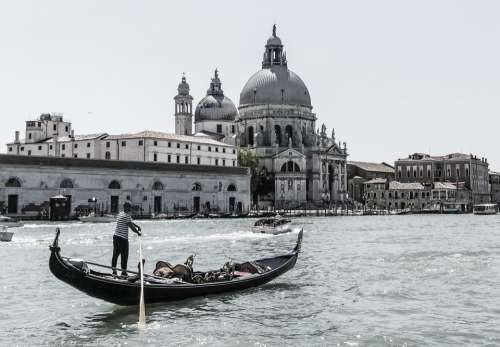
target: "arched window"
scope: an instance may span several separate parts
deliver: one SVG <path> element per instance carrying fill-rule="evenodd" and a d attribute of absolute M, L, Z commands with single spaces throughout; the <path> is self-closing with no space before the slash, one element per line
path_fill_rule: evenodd
<path fill-rule="evenodd" d="M 290 138 L 293 138 L 293 129 L 291 125 L 287 125 L 285 129 L 285 133 L 287 138 L 287 142 Z"/>
<path fill-rule="evenodd" d="M 254 130 L 252 126 L 251 125 L 248 129 L 248 144 L 251 146 L 255 145 L 254 144 Z"/>
<path fill-rule="evenodd" d="M 300 167 L 296 163 L 292 161 L 287 161 L 289 162 L 284 163 L 281 168 L 281 172 L 300 172 Z"/>
<path fill-rule="evenodd" d="M 164 185 L 159 181 L 155 181 L 152 187 L 152 190 L 164 190 Z"/>
<path fill-rule="evenodd" d="M 110 160 L 111 158 L 111 154 L 108 150 L 105 154 L 105 158 L 106 160 Z"/>
<path fill-rule="evenodd" d="M 21 183 L 20 183 L 19 179 L 15 178 L 16 177 L 12 177 L 8 179 L 5 185 L 7 187 L 21 187 Z"/>
<path fill-rule="evenodd" d="M 74 188 L 73 182 L 69 179 L 64 179 L 60 184 L 60 188 L 70 189 Z"/>
<path fill-rule="evenodd" d="M 192 190 L 195 191 L 202 191 L 202 189 L 201 184 L 200 184 L 196 182 L 197 183 L 193 183 Z"/>
<path fill-rule="evenodd" d="M 231 191 L 233 192 L 237 191 L 237 189 L 235 185 L 234 184 L 230 184 L 227 189 L 227 191 Z"/>
<path fill-rule="evenodd" d="M 274 129 L 275 131 L 276 138 L 276 142 L 280 147 L 282 144 L 282 138 L 281 127 L 279 125 L 275 125 Z"/>
<path fill-rule="evenodd" d="M 118 181 L 114 180 L 112 181 L 111 182 L 108 187 L 110 189 L 121 189 L 121 185 Z"/>

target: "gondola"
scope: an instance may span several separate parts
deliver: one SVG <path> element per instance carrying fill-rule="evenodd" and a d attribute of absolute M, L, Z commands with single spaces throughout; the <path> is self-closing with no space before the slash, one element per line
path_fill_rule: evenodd
<path fill-rule="evenodd" d="M 301 247 L 303 231 L 301 230 L 295 247 L 291 253 L 284 255 L 252 261 L 266 271 L 241 277 L 236 277 L 230 280 L 204 283 L 191 283 L 182 281 L 174 283 L 170 282 L 166 283 L 165 279 L 145 274 L 144 279 L 144 297 L 146 303 L 156 303 L 176 301 L 188 298 L 212 294 L 237 291 L 259 286 L 269 282 L 293 268 L 297 260 Z M 112 303 L 125 306 L 139 304 L 140 288 L 140 281 L 131 282 L 125 278 L 113 277 L 111 273 L 105 273 L 92 270 L 89 266 L 99 266 L 103 268 L 109 268 L 106 266 L 60 256 L 59 237 L 61 231 L 57 228 L 55 238 L 50 248 L 51 254 L 49 262 L 50 269 L 55 277 L 90 296 Z M 129 273 L 138 274 L 129 270 Z"/>

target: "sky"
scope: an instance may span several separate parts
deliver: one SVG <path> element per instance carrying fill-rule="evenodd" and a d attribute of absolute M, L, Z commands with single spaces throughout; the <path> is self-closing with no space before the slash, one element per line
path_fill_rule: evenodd
<path fill-rule="evenodd" d="M 462 152 L 488 158 L 491 168 L 500 171 L 500 6 L 500 1 L 421 0 L 417 1 L 383 0 L 307 1 L 130 1 L 120 0 L 52 1 L 0 0 L 0 152 L 6 152 L 4 144 L 13 140 L 15 130 L 24 130 L 26 120 L 31 120 L 46 112 L 59 112 L 72 121 L 76 134 L 104 132 L 113 133 L 137 132 L 147 130 L 174 132 L 174 95 L 184 71 L 196 104 L 205 94 L 215 68 L 219 69 L 225 95 L 238 105 L 240 91 L 251 75 L 260 69 L 264 46 L 275 22 L 287 53 L 288 67 L 299 75 L 308 87 L 319 128 L 324 122 L 329 132 L 335 127 L 336 139 L 347 143 L 350 160 L 391 163 L 414 152 L 423 152 L 435 155 Z"/>

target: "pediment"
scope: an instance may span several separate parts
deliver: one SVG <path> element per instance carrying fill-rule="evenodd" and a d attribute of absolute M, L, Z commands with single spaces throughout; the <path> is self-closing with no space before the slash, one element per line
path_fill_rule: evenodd
<path fill-rule="evenodd" d="M 273 159 L 281 159 L 285 158 L 294 159 L 301 159 L 305 158 L 305 155 L 298 151 L 294 149 L 290 148 L 287 149 L 282 151 L 278 153 L 273 156 Z"/>

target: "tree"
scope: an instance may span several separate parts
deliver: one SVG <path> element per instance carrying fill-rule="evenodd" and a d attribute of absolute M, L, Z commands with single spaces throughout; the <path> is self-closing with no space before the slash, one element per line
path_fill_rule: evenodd
<path fill-rule="evenodd" d="M 253 202 L 257 203 L 259 195 L 263 196 L 268 193 L 272 193 L 274 190 L 274 180 L 272 174 L 268 173 L 265 167 L 259 167 L 259 161 L 256 154 L 255 150 L 251 149 L 238 149 L 238 162 L 239 166 L 247 167 L 250 168 L 251 176 L 251 193 Z"/>

